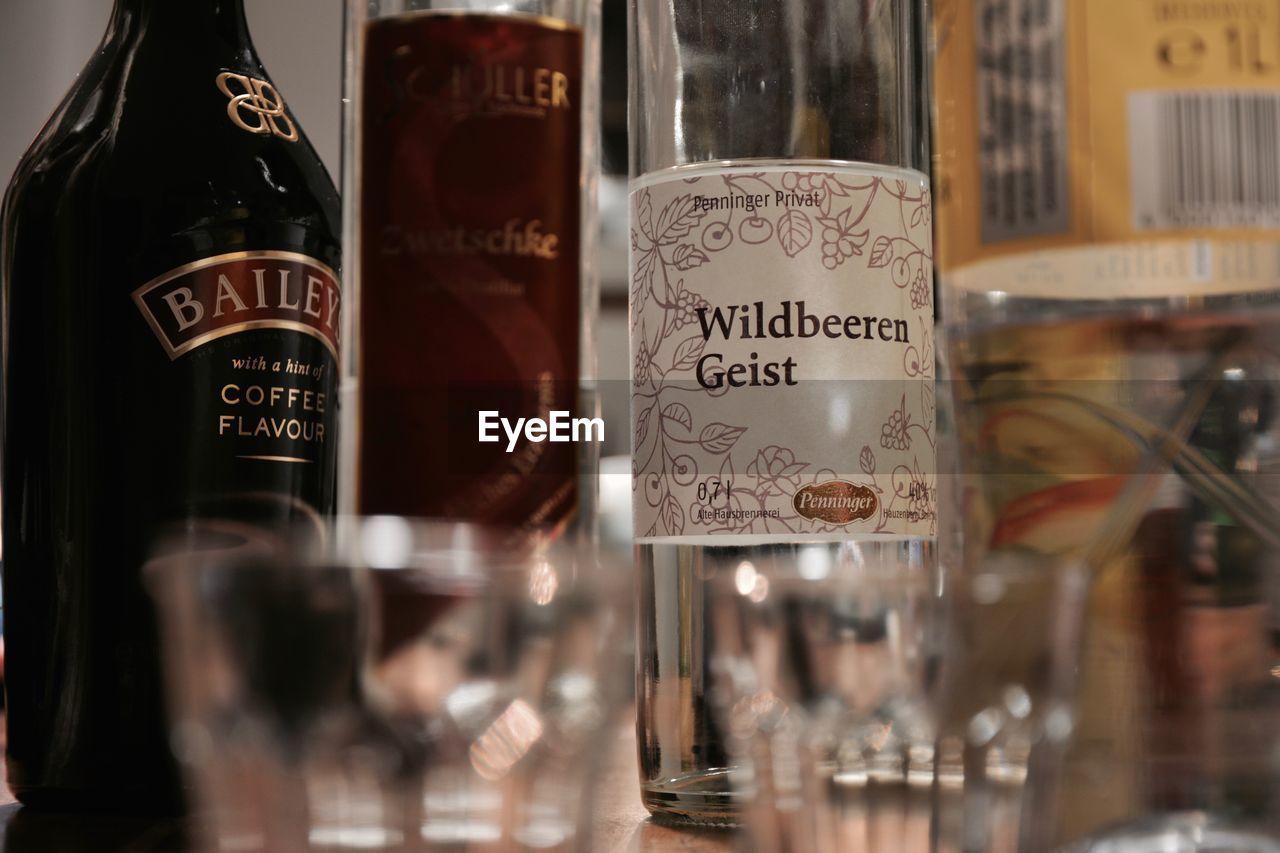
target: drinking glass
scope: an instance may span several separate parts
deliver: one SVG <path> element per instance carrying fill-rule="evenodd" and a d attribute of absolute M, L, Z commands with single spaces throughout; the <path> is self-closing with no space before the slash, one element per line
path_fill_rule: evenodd
<path fill-rule="evenodd" d="M 851 540 L 837 547 L 798 544 L 786 552 L 721 567 L 706 579 L 708 631 L 714 651 L 711 661 L 712 700 L 735 768 L 730 775 L 731 787 L 741 806 L 744 845 L 755 853 L 920 850 L 927 846 L 934 741 L 928 701 L 939 593 L 932 548 L 917 542 L 899 557 Z"/>
<path fill-rule="evenodd" d="M 1188 311 L 1157 316 L 1105 315 L 1060 325 L 1008 326 L 957 337 L 949 347 L 962 463 L 963 556 L 951 578 L 949 631 L 938 705 L 940 726 L 933 840 L 938 851 L 1081 851 L 1271 851 L 1280 849 L 1280 548 L 1277 527 L 1280 486 L 1280 311 Z"/>
<path fill-rule="evenodd" d="M 153 560 L 148 570 L 162 616 L 174 746 L 195 798 L 197 838 L 205 850 L 293 851 L 367 849 L 392 851 L 585 850 L 589 847 L 593 783 L 630 661 L 620 660 L 625 594 L 618 575 L 588 549 L 471 526 L 381 517 L 347 521 L 322 537 L 276 537 L 230 523 L 205 522 Z"/>

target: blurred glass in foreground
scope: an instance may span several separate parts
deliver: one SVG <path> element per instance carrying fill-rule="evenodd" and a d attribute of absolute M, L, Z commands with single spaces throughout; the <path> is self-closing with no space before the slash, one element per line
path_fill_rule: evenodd
<path fill-rule="evenodd" d="M 922 542 L 887 560 L 885 551 L 849 541 L 834 549 L 825 544 L 795 545 L 787 553 L 720 566 L 705 578 L 707 631 L 713 647 L 711 699 L 735 768 L 729 779 L 743 819 L 742 847 L 755 853 L 823 853 L 925 849 L 928 840 L 930 787 L 933 779 L 934 736 L 927 695 L 933 673 L 938 593 L 933 550 Z"/>
<path fill-rule="evenodd" d="M 941 0 L 934 4 L 937 225 L 941 352 L 953 381 L 964 555 L 948 571 L 953 610 L 943 676 L 935 841 L 940 851 L 1259 851 L 1276 849 L 1280 702 L 1277 677 L 1277 386 L 1280 276 L 1280 3 L 1254 4 L 1246 21 L 1232 4 L 1091 0 Z"/>
<path fill-rule="evenodd" d="M 417 524 L 392 516 L 340 523 L 335 544 L 264 539 L 259 532 L 209 523 L 152 562 L 149 575 L 162 612 L 173 728 L 172 742 L 194 794 L 201 851 L 290 851 L 589 850 L 592 784 L 629 661 L 614 659 L 627 626 L 621 620 L 619 575 L 587 551 L 465 525 Z"/>
<path fill-rule="evenodd" d="M 952 578 L 952 617 L 944 667 L 937 813 L 938 849 L 946 851 L 1267 851 L 1280 849 L 1280 622 L 1275 592 L 1280 569 L 1277 499 L 1280 494 L 1280 310 L 1246 312 L 1187 313 L 1154 319 L 1100 318 L 1053 330 L 1010 327 L 953 341 L 959 426 L 966 462 L 965 561 Z"/>

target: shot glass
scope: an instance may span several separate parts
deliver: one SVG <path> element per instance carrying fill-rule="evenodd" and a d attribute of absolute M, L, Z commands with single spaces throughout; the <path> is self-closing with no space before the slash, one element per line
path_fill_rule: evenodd
<path fill-rule="evenodd" d="M 730 785 L 741 802 L 743 847 L 756 853 L 822 853 L 840 851 L 925 850 L 928 842 L 929 791 L 933 778 L 933 731 L 929 708 L 939 590 L 932 547 L 919 541 L 893 551 L 847 542 L 835 548 L 824 544 L 795 546 L 790 553 L 724 567 L 708 580 L 708 629 L 715 651 L 712 661 L 712 701 L 735 763 Z"/>
<path fill-rule="evenodd" d="M 152 562 L 149 573 L 162 617 L 174 747 L 194 795 L 196 837 L 202 851 L 318 851 L 364 849 L 393 851 L 586 850 L 590 844 L 593 782 L 630 661 L 616 660 L 626 631 L 623 580 L 590 550 L 471 526 L 380 517 L 345 521 L 322 537 L 278 539 L 249 528 L 209 522 Z"/>

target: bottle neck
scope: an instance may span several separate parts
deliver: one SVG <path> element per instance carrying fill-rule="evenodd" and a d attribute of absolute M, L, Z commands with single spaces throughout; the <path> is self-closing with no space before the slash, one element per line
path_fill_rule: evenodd
<path fill-rule="evenodd" d="M 243 0 L 116 0 L 112 23 L 126 30 L 184 39 L 194 35 L 217 36 L 229 42 L 248 42 L 248 29 Z"/>

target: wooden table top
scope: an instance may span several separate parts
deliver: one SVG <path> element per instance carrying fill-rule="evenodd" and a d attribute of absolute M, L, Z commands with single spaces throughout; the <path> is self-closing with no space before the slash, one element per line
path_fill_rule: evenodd
<path fill-rule="evenodd" d="M 174 819 L 158 820 L 96 816 L 43 814 L 24 810 L 15 802 L 0 777 L 0 853 L 187 853 L 182 822 Z M 633 727 L 629 725 L 617 728 L 604 775 L 594 826 L 594 849 L 606 853 L 731 853 L 739 847 L 731 830 L 672 828 L 652 821 L 639 799 L 637 762 Z M 924 798 L 907 806 L 900 802 L 874 819 L 854 816 L 851 824 L 842 831 L 842 837 L 850 841 L 849 853 L 922 853 L 928 849 L 929 816 L 926 793 L 919 792 Z M 3 729 L 0 723 L 0 749 L 3 745 Z"/>
<path fill-rule="evenodd" d="M 96 816 L 40 814 L 21 809 L 5 785 L 0 784 L 0 850 L 4 853 L 182 853 L 185 849 L 180 822 Z M 596 849 L 613 853 L 666 853 L 670 851 L 694 851 L 698 853 L 719 853 L 736 849 L 730 831 L 672 829 L 652 822 L 639 799 L 638 776 L 633 727 L 625 726 L 617 730 L 606 772 L 595 824 Z M 0 748 L 3 744 L 3 731 L 0 727 Z"/>
<path fill-rule="evenodd" d="M 601 851 L 624 853 L 665 853 L 669 851 L 694 851 L 698 853 L 716 853 L 735 850 L 733 833 L 727 830 L 673 828 L 656 823 L 650 818 L 639 797 L 639 779 L 634 726 L 625 726 L 617 732 L 606 770 L 598 813 L 594 824 L 595 848 Z"/>

